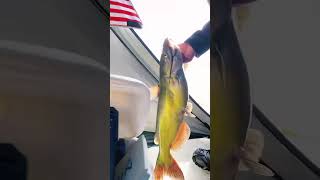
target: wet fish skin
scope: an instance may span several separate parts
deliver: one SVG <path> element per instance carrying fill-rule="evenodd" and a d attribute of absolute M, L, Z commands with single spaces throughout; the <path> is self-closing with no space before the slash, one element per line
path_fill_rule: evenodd
<path fill-rule="evenodd" d="M 265 176 L 274 176 L 273 172 L 268 168 L 258 162 L 262 152 L 261 147 L 262 142 L 261 138 L 257 138 L 257 145 L 253 151 L 245 147 L 245 142 L 247 135 L 248 128 L 250 127 L 252 112 L 251 91 L 249 81 L 249 77 L 246 65 L 241 53 L 232 21 L 226 20 L 221 29 L 214 34 L 214 48 L 211 52 L 211 76 L 211 81 L 213 92 L 210 97 L 212 102 L 211 111 L 213 115 L 213 131 L 213 143 L 211 143 L 211 147 L 213 154 L 211 157 L 211 163 L 213 179 L 226 180 L 235 180 L 239 169 L 239 163 L 242 162 L 248 168 L 255 173 Z M 255 137 L 260 137 L 250 130 L 249 136 Z M 223 9 L 226 11 L 229 9 Z M 257 154 L 254 152 L 260 152 Z"/>
<path fill-rule="evenodd" d="M 233 26 L 231 19 L 223 25 L 215 38 L 215 47 L 211 54 L 211 74 L 212 76 L 211 81 L 213 92 L 210 97 L 213 105 L 211 111 L 213 115 L 213 122 L 211 123 L 213 126 L 213 143 L 211 143 L 213 154 L 211 163 L 213 178 L 213 179 L 226 180 L 232 180 L 236 179 L 241 155 L 241 148 L 245 141 L 247 130 L 250 124 L 252 108 L 248 73 L 246 67 L 246 65 L 241 54 L 239 45 L 236 38 Z"/>
<path fill-rule="evenodd" d="M 184 120 L 188 99 L 188 88 L 183 69 L 183 62 L 181 53 L 178 47 L 169 39 L 165 39 L 163 46 L 163 50 L 160 61 L 160 76 L 159 95 L 157 117 L 156 137 L 155 140 L 159 145 L 159 152 L 154 172 L 155 180 L 161 179 L 166 175 L 178 179 L 184 179 L 184 175 L 179 166 L 172 156 L 170 150 L 178 150 L 190 136 L 190 128 Z"/>

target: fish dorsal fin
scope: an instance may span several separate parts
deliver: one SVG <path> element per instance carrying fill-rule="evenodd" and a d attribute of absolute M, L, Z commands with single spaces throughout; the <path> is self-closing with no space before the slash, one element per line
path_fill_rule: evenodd
<path fill-rule="evenodd" d="M 188 124 L 183 120 L 180 124 L 175 138 L 171 145 L 171 150 L 175 150 L 180 149 L 183 144 L 189 139 L 191 131 L 190 132 L 190 128 Z"/>
<path fill-rule="evenodd" d="M 150 100 L 156 100 L 159 96 L 160 92 L 160 88 L 159 84 L 154 86 L 153 86 L 149 88 L 150 94 Z"/>

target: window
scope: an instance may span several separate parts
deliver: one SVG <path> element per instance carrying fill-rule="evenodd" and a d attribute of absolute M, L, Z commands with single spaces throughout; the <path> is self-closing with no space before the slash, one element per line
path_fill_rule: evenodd
<path fill-rule="evenodd" d="M 143 23 L 143 29 L 135 29 L 135 31 L 156 57 L 159 59 L 161 54 L 164 39 L 168 37 L 178 44 L 183 42 L 197 30 L 201 29 L 210 19 L 210 9 L 207 0 L 192 1 L 190 0 L 132 0 L 132 1 Z M 189 93 L 195 100 L 206 112 L 210 113 L 210 52 L 208 51 L 199 58 L 195 58 L 189 65 L 185 73 L 188 81 Z"/>

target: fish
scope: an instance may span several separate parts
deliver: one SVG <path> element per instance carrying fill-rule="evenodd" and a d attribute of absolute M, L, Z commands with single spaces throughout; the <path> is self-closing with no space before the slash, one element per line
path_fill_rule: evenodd
<path fill-rule="evenodd" d="M 212 122 L 212 143 L 210 144 L 213 154 L 210 164 L 212 168 L 212 175 L 213 179 L 226 180 L 235 180 L 241 167 L 245 166 L 257 174 L 268 176 L 273 176 L 274 174 L 269 168 L 259 163 L 256 158 L 255 151 L 251 151 L 250 146 L 246 146 L 246 138 L 250 137 L 248 130 L 250 126 L 252 117 L 252 111 L 251 92 L 249 80 L 249 76 L 245 62 L 242 56 L 232 22 L 228 20 L 220 31 L 216 31 L 213 38 L 215 40 L 213 44 L 214 49 L 211 52 L 211 82 L 212 93 L 210 97 L 212 103 L 211 110 L 213 115 Z M 261 147 L 257 144 L 256 148 Z"/>
<path fill-rule="evenodd" d="M 163 48 L 160 60 L 160 84 L 150 88 L 151 95 L 151 99 L 158 98 L 158 105 L 156 121 L 156 131 L 154 141 L 155 145 L 159 145 L 159 151 L 154 170 L 154 176 L 155 180 L 159 180 L 164 178 L 165 175 L 175 179 L 184 179 L 183 173 L 177 162 L 172 156 L 171 151 L 175 151 L 181 148 L 184 143 L 189 139 L 190 133 L 190 127 L 186 122 L 184 117 L 188 116 L 193 117 L 192 110 L 192 103 L 189 102 L 188 87 L 183 68 L 183 62 L 182 55 L 177 45 L 170 39 L 166 38 L 163 44 Z"/>

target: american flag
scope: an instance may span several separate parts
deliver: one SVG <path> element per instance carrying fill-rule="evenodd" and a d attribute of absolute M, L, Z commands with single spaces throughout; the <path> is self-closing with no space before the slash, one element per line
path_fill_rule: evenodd
<path fill-rule="evenodd" d="M 113 26 L 121 26 L 138 28 L 142 28 L 142 22 L 136 11 L 133 6 L 133 5 L 130 0 L 110 0 L 110 25 Z"/>

